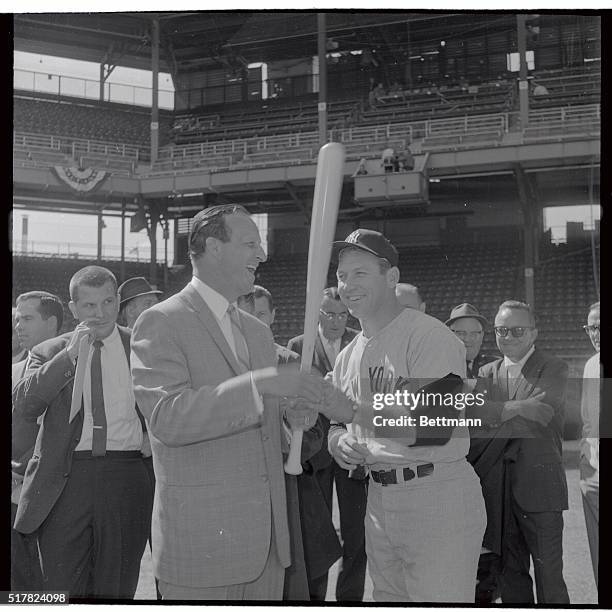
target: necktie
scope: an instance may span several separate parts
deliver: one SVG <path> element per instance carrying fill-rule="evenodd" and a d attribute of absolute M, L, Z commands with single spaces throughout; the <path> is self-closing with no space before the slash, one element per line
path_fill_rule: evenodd
<path fill-rule="evenodd" d="M 467 377 L 470 378 L 474 378 L 475 376 L 472 369 L 473 367 L 473 360 L 469 361 L 469 359 L 466 363 Z"/>
<path fill-rule="evenodd" d="M 240 321 L 239 314 L 235 306 L 231 304 L 228 307 L 228 313 L 230 317 L 234 339 L 236 357 L 242 373 L 249 371 L 251 369 L 248 348 L 241 326 Z"/>
<path fill-rule="evenodd" d="M 91 405 L 93 421 L 92 452 L 92 456 L 102 456 L 106 454 L 106 440 L 107 426 L 104 405 L 104 400 L 102 380 L 101 355 L 101 348 L 104 343 L 100 340 L 96 340 L 92 343 L 94 348 L 91 363 Z"/>

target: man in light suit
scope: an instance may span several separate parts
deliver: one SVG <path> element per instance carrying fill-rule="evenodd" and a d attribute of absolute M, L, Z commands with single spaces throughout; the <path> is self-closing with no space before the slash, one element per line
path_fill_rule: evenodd
<path fill-rule="evenodd" d="M 14 412 L 33 423 L 43 415 L 33 454 L 26 469 L 14 527 L 23 534 L 35 534 L 43 576 L 42 589 L 68 591 L 71 598 L 133 598 L 137 586 L 141 561 L 149 530 L 152 496 L 152 489 L 141 454 L 144 422 L 134 401 L 129 366 L 129 330 L 116 325 L 119 304 L 116 279 L 108 269 L 90 265 L 76 272 L 70 282 L 70 310 L 79 323 L 74 331 L 41 343 L 31 350 L 26 375 L 18 383 L 13 394 Z"/>
<path fill-rule="evenodd" d="M 541 604 L 569 604 L 569 598 L 563 576 L 562 547 L 563 518 L 561 513 L 568 508 L 567 485 L 562 460 L 562 436 L 568 368 L 564 362 L 535 348 L 537 333 L 534 314 L 528 305 L 517 301 L 507 301 L 501 304 L 495 318 L 495 330 L 497 345 L 504 357 L 481 367 L 476 392 L 486 393 L 487 399 L 483 406 L 472 406 L 467 416 L 483 419 L 484 430 L 474 434 L 488 439 L 490 444 L 482 446 L 478 455 L 471 452 L 473 465 L 480 477 L 487 508 L 488 523 L 483 545 L 495 551 L 495 539 L 499 537 L 502 558 L 501 595 L 503 603 L 525 604 L 534 602 L 532 579 L 529 574 L 530 555 L 534 564 L 537 600 Z"/>
<path fill-rule="evenodd" d="M 19 414 L 12 413 L 12 446 L 11 461 L 12 477 L 11 506 L 11 589 L 16 590 L 42 589 L 40 570 L 34 537 L 20 533 L 13 528 L 25 471 L 33 452 L 38 432 L 38 422 L 23 419 Z M 58 335 L 63 322 L 63 305 L 58 296 L 44 291 L 31 291 L 17 296 L 14 327 L 21 346 L 27 351 L 42 342 Z M 12 365 L 12 391 L 26 372 L 27 355 L 24 359 Z"/>
<path fill-rule="evenodd" d="M 281 422 L 279 398 L 286 398 L 287 411 L 298 397 L 315 405 L 332 396 L 320 377 L 277 367 L 272 334 L 266 325 L 235 307 L 236 298 L 252 291 L 256 269 L 266 259 L 257 227 L 243 207 L 227 204 L 203 210 L 194 217 L 188 241 L 194 277 L 182 291 L 145 311 L 136 322 L 132 339 L 132 372 L 136 397 L 148 423 L 156 478 L 155 500 L 152 522 L 153 544 L 153 565 L 163 599 L 220 600 L 281 600 L 285 569 L 291 561 L 281 444 Z M 344 408 L 351 414 L 352 407 L 345 397 Z"/>
<path fill-rule="evenodd" d="M 329 429 L 329 420 L 325 419 L 325 438 L 322 450 L 312 458 L 313 476 L 309 481 L 312 487 L 321 491 L 328 505 L 328 514 L 324 520 L 331 522 L 333 486 L 335 480 L 338 500 L 342 541 L 342 564 L 336 587 L 336 601 L 361 601 L 363 597 L 366 567 L 364 518 L 367 499 L 367 486 L 363 472 L 354 472 L 353 477 L 349 477 L 349 472 L 339 467 L 327 450 L 327 433 Z M 320 311 L 318 333 L 314 344 L 313 366 L 324 376 L 332 370 L 337 356 L 353 339 L 359 332 L 346 327 L 349 309 L 341 302 L 336 286 L 324 289 Z M 311 600 L 325 601 L 329 568 L 335 560 L 332 554 L 326 554 L 330 542 L 327 537 L 323 537 L 311 547 L 310 557 L 320 559 L 308 580 Z M 304 336 L 300 335 L 290 340 L 288 344 L 289 349 L 301 354 Z"/>

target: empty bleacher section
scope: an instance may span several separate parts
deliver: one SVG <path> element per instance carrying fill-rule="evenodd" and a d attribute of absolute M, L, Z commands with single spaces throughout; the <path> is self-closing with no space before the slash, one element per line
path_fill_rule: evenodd
<path fill-rule="evenodd" d="M 61 136 L 68 138 L 85 139 L 147 146 L 150 140 L 150 111 L 112 103 L 97 103 L 91 100 L 85 101 L 54 99 L 44 99 L 38 94 L 28 95 L 22 93 L 14 96 L 14 130 L 20 132 Z M 169 132 L 171 119 L 163 115 L 160 119 L 160 132 L 163 142 Z"/>
<path fill-rule="evenodd" d="M 121 283 L 120 268 L 120 261 L 104 260 L 100 264 L 95 260 L 89 260 L 81 258 L 59 258 L 47 256 L 14 256 L 13 258 L 12 281 L 12 303 L 14 304 L 17 296 L 24 292 L 34 290 L 45 290 L 56 294 L 63 300 L 65 313 L 63 331 L 68 331 L 74 328 L 75 321 L 67 306 L 70 299 L 69 294 L 69 281 L 73 274 L 80 269 L 88 265 L 101 265 L 111 270 Z M 125 261 L 125 278 L 136 276 L 142 276 L 149 277 L 150 268 L 148 263 Z M 158 278 L 163 278 L 163 269 L 158 265 Z"/>

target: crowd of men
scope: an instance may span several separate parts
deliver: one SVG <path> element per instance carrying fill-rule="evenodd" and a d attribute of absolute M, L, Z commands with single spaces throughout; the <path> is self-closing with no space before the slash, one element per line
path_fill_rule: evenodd
<path fill-rule="evenodd" d="M 469 302 L 454 307 L 445 323 L 430 316 L 416 286 L 399 282 L 398 251 L 380 232 L 360 228 L 334 245 L 337 285 L 324 290 L 310 374 L 299 369 L 304 336 L 293 337 L 286 348 L 274 342 L 271 330 L 276 311 L 272 294 L 254 283 L 258 265 L 266 260 L 257 227 L 243 207 L 224 204 L 196 214 L 188 241 L 194 276 L 180 292 L 165 299 L 143 277 L 129 279 L 119 286 L 113 273 L 101 266 L 86 266 L 70 278 L 68 306 L 78 325 L 62 335 L 63 306 L 59 297 L 40 290 L 19 295 L 13 314 L 13 338 L 12 589 L 68 591 L 72 599 L 130 599 L 135 596 L 143 552 L 149 539 L 159 599 L 171 600 L 253 600 L 326 601 L 329 568 L 341 558 L 335 600 L 362 601 L 367 567 L 375 601 L 474 603 L 569 604 L 562 563 L 563 510 L 569 508 L 561 445 L 568 365 L 537 347 L 537 323 L 530 305 L 511 299 L 500 304 L 492 327 L 500 355 L 485 355 L 480 349 L 490 322 Z M 581 488 L 595 579 L 598 571 L 599 302 L 590 307 L 585 328 L 597 353 L 585 365 L 582 401 Z M 462 408 L 439 400 L 412 407 L 396 402 L 385 409 L 386 416 L 416 416 L 415 424 L 379 429 L 373 421 L 373 396 L 395 391 L 430 392 L 433 397 L 470 391 L 484 400 Z M 294 430 L 303 430 L 302 475 L 292 477 L 283 470 Z M 340 532 L 336 533 L 332 518 L 334 488 L 339 508 Z M 347 326 L 350 315 L 360 323 L 361 331 Z M 431 426 L 442 418 L 458 424 Z M 536 597 L 529 572 L 533 562 Z"/>

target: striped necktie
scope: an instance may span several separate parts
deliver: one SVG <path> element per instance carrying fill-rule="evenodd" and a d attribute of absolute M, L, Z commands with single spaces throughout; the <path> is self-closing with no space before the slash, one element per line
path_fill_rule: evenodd
<path fill-rule="evenodd" d="M 92 343 L 94 348 L 91 361 L 91 407 L 93 420 L 92 451 L 92 456 L 102 456 L 106 454 L 107 423 L 105 413 L 103 389 L 102 379 L 101 356 L 101 348 L 104 343 L 100 340 L 96 340 Z"/>
<path fill-rule="evenodd" d="M 230 317 L 232 331 L 234 338 L 235 354 L 242 373 L 249 371 L 251 368 L 249 354 L 247 344 L 241 326 L 239 314 L 237 309 L 234 305 L 230 304 L 227 311 Z"/>

